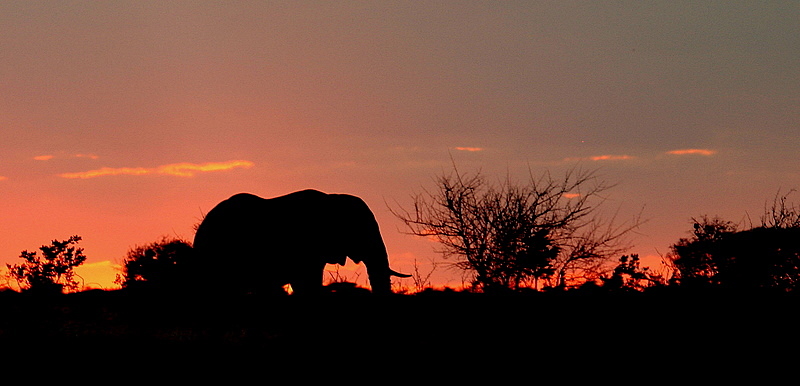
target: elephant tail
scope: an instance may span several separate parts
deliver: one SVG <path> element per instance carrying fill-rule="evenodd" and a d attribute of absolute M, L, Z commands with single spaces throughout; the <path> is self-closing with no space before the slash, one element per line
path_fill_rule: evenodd
<path fill-rule="evenodd" d="M 412 277 L 410 276 L 412 275 L 399 273 L 393 270 L 389 269 L 389 272 L 390 276 L 395 276 L 405 278 Z"/>

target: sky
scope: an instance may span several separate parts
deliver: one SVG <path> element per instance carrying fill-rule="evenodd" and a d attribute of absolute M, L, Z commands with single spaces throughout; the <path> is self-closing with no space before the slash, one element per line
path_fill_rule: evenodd
<path fill-rule="evenodd" d="M 644 222 L 631 237 L 632 250 L 656 264 L 671 244 L 688 235 L 691 217 L 714 215 L 739 223 L 757 225 L 765 206 L 776 194 L 800 187 L 800 3 L 793 1 L 732 1 L 428 1 L 234 1 L 8 1 L 0 2 L 0 250 L 0 264 L 17 263 L 20 252 L 80 234 L 88 261 L 78 271 L 86 285 L 112 289 L 115 270 L 129 249 L 167 236 L 193 239 L 193 226 L 217 203 L 240 191 L 270 197 L 308 188 L 360 196 L 371 206 L 380 224 L 394 269 L 410 273 L 416 260 L 423 274 L 431 269 L 431 258 L 443 262 L 434 242 L 410 236 L 389 209 L 409 205 L 412 194 L 434 187 L 434 179 L 457 165 L 462 172 L 481 172 L 490 182 L 548 172 L 557 176 L 574 167 L 592 170 L 614 186 L 602 208 L 622 222 L 640 213 Z M 461 285 L 461 273 L 438 266 L 432 276 L 435 285 Z M 366 275 L 351 263 L 342 270 L 366 285 Z"/>

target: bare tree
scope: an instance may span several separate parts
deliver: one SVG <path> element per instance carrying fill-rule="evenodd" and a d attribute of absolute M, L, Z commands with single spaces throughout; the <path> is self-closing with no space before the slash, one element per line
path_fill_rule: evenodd
<path fill-rule="evenodd" d="M 435 191 L 425 190 L 413 197 L 413 209 L 392 209 L 393 213 L 404 222 L 413 235 L 433 238 L 443 245 L 445 257 L 457 257 L 456 266 L 474 273 L 473 285 L 484 290 L 499 288 L 516 289 L 523 287 L 539 287 L 542 281 L 563 286 L 577 282 L 599 278 L 609 260 L 625 250 L 624 236 L 637 226 L 639 222 L 618 226 L 612 221 L 603 223 L 598 216 L 597 207 L 604 201 L 602 194 L 612 187 L 597 179 L 594 173 L 571 169 L 558 181 L 547 172 L 537 177 L 530 173 L 526 184 L 517 184 L 508 179 L 498 184 L 490 184 L 478 173 L 471 175 L 462 174 L 454 167 L 453 172 L 437 177 Z"/>

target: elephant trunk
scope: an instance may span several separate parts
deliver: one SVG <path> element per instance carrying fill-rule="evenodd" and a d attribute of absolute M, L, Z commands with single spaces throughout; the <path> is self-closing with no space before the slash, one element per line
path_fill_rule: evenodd
<path fill-rule="evenodd" d="M 366 267 L 373 294 L 391 294 L 391 276 L 406 277 L 410 277 L 410 275 L 404 275 L 392 270 L 389 266 L 388 254 L 385 245 L 381 236 L 378 224 L 372 213 L 363 201 L 359 200 L 360 204 L 367 215 L 370 219 L 360 233 L 365 237 L 359 241 L 360 245 L 357 249 L 361 252 L 349 257 L 355 261 L 363 261 Z"/>

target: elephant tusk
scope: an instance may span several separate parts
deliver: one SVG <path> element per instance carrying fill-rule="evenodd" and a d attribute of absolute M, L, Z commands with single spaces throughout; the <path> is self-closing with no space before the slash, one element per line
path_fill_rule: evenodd
<path fill-rule="evenodd" d="M 389 272 L 390 275 L 393 276 L 402 277 L 404 278 L 411 277 L 411 275 L 399 273 L 395 271 L 390 269 Z"/>

